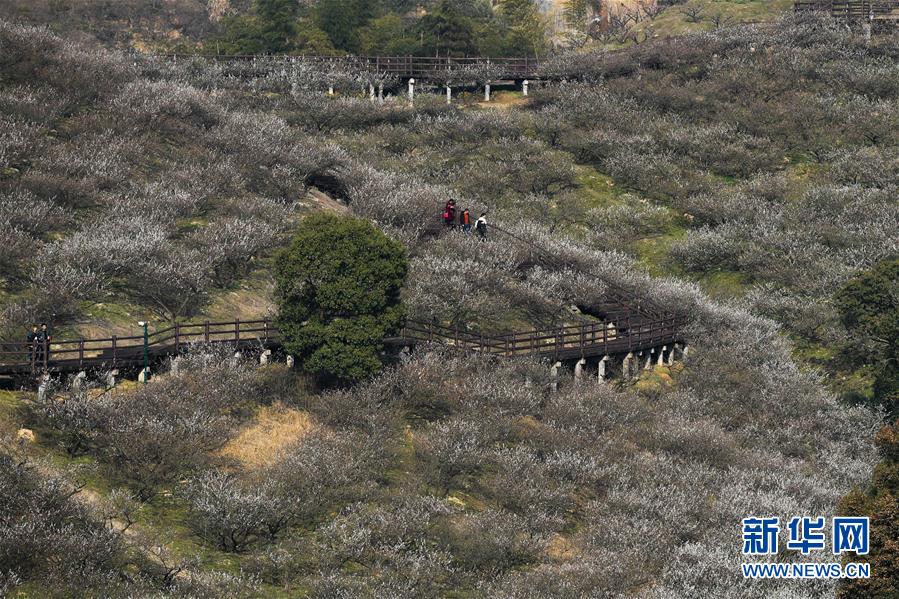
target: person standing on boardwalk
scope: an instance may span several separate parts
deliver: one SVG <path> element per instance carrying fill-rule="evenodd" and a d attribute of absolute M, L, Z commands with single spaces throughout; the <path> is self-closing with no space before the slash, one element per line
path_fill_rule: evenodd
<path fill-rule="evenodd" d="M 49 361 L 50 343 L 52 338 L 50 334 L 46 323 L 41 323 L 40 328 L 35 339 L 36 353 L 36 362 L 42 364 Z"/>
<path fill-rule="evenodd" d="M 475 229 L 481 241 L 486 241 L 487 231 L 487 227 L 486 212 L 481 214 L 477 220 L 475 225 Z"/>
<path fill-rule="evenodd" d="M 27 343 L 29 364 L 33 367 L 35 363 L 37 349 L 36 345 L 39 332 L 37 324 L 33 324 L 31 332 L 27 335 L 26 339 Z"/>
<path fill-rule="evenodd" d="M 472 229 L 471 217 L 468 209 L 464 209 L 461 213 L 459 219 L 459 223 L 463 232 L 470 233 Z"/>

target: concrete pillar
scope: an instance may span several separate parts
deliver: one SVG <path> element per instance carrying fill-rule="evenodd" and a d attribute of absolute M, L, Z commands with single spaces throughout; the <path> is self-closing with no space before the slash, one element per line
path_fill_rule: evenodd
<path fill-rule="evenodd" d="M 488 81 L 485 85 L 485 102 L 490 102 L 491 100 L 491 85 Z"/>
<path fill-rule="evenodd" d="M 376 94 L 374 85 L 370 83 L 369 86 L 369 96 L 370 102 L 374 103 L 376 99 Z"/>
<path fill-rule="evenodd" d="M 674 361 L 674 356 L 676 348 L 676 344 L 672 346 L 668 354 L 667 361 L 668 362 L 666 362 L 669 367 L 673 365 Z"/>
<path fill-rule="evenodd" d="M 652 370 L 652 350 L 648 350 L 640 354 L 645 353 L 645 362 L 643 368 L 645 370 Z"/>
<path fill-rule="evenodd" d="M 295 364 L 295 360 L 293 356 L 292 355 L 288 355 L 286 359 L 286 364 L 288 369 L 293 369 Z"/>
<path fill-rule="evenodd" d="M 609 357 L 604 355 L 598 363 L 597 376 L 597 381 L 600 383 L 604 383 L 606 378 L 607 364 Z"/>
<path fill-rule="evenodd" d="M 147 383 L 150 378 L 150 371 L 149 367 L 148 367 L 141 370 L 138 377 L 138 383 Z"/>
<path fill-rule="evenodd" d="M 83 389 L 86 382 L 86 372 L 80 370 L 75 376 L 72 380 L 71 385 L 71 389 L 74 391 L 80 391 Z"/>
<path fill-rule="evenodd" d="M 632 374 L 632 366 L 634 355 L 631 351 L 624 358 L 622 363 L 622 367 L 623 377 L 627 380 L 631 378 Z"/>
<path fill-rule="evenodd" d="M 272 352 L 271 350 L 264 350 L 260 355 L 260 365 L 265 365 L 269 364 L 271 358 Z"/>
<path fill-rule="evenodd" d="M 335 95 L 334 94 L 334 89 L 333 85 L 329 85 L 328 91 L 328 95 L 331 96 Z"/>
<path fill-rule="evenodd" d="M 685 360 L 687 359 L 689 350 L 689 346 L 685 343 L 682 350 L 682 359 Z"/>
<path fill-rule="evenodd" d="M 106 380 L 106 385 L 107 389 L 115 388 L 116 384 L 116 378 L 119 374 L 119 370 L 115 369 L 107 373 Z"/>
<path fill-rule="evenodd" d="M 658 352 L 658 356 L 657 363 L 658 366 L 663 366 L 664 364 L 664 359 L 665 351 L 667 350 L 667 346 L 663 346 Z"/>
<path fill-rule="evenodd" d="M 575 378 L 579 380 L 583 379 L 587 363 L 586 358 L 582 358 L 576 363 L 575 368 Z"/>
<path fill-rule="evenodd" d="M 40 377 L 40 381 L 38 389 L 38 401 L 43 402 L 47 400 L 47 396 L 50 390 L 50 378 L 49 374 L 45 374 Z"/>
<path fill-rule="evenodd" d="M 451 88 L 448 84 L 446 87 L 446 95 L 447 105 L 452 104 L 452 90 Z"/>
<path fill-rule="evenodd" d="M 384 89 L 383 82 L 380 82 L 378 88 L 378 97 L 379 103 L 383 104 L 384 100 Z"/>
<path fill-rule="evenodd" d="M 408 82 L 408 98 L 410 103 L 414 103 L 414 92 L 415 80 L 411 78 L 410 78 Z"/>
<path fill-rule="evenodd" d="M 551 384 L 553 393 L 554 392 L 558 391 L 558 385 L 559 371 L 562 366 L 561 362 L 556 362 L 551 368 L 551 372 L 552 382 Z"/>
<path fill-rule="evenodd" d="M 524 80 L 522 84 L 522 91 L 524 96 L 528 96 L 529 94 L 529 82 L 528 80 Z"/>

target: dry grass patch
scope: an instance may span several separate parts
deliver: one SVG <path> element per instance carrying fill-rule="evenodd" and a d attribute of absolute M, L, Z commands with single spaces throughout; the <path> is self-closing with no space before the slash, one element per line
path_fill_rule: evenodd
<path fill-rule="evenodd" d="M 230 440 L 220 452 L 222 456 L 233 459 L 246 469 L 253 469 L 274 464 L 284 452 L 313 429 L 313 423 L 307 413 L 277 405 L 261 409 L 255 421 L 242 430 L 240 434 Z"/>

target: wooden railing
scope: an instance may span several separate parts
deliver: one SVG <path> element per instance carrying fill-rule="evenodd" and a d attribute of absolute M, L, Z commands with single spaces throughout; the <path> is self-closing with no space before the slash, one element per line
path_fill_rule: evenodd
<path fill-rule="evenodd" d="M 203 58 L 224 63 L 251 63 L 264 70 L 274 66 L 280 69 L 287 69 L 293 64 L 313 64 L 368 71 L 402 79 L 441 80 L 454 77 L 473 76 L 479 72 L 490 73 L 495 80 L 508 79 L 518 80 L 537 77 L 539 63 L 537 59 L 528 57 L 518 58 L 490 58 L 480 57 L 464 58 L 442 57 L 390 56 L 347 56 L 341 57 L 319 56 L 255 55 L 200 55 Z M 159 56 L 175 60 L 194 59 L 197 55 L 168 54 Z"/>
<path fill-rule="evenodd" d="M 268 348 L 280 346 L 280 335 L 272 320 L 263 320 L 177 324 L 150 334 L 145 347 L 144 336 L 113 336 L 106 338 L 53 341 L 40 348 L 26 342 L 0 342 L 0 374 L 25 373 L 47 371 L 70 372 L 91 368 L 113 368 L 143 364 L 145 350 L 151 359 L 179 354 L 192 344 L 230 344 L 238 348 Z M 414 345 L 424 343 L 433 343 L 481 353 L 506 357 L 550 357 L 558 359 L 616 354 L 662 346 L 679 341 L 683 320 L 676 317 L 666 317 L 632 325 L 629 318 L 615 323 L 595 322 L 503 334 L 487 334 L 462 330 L 445 325 L 409 320 L 398 336 L 384 341 L 390 344 Z"/>
<path fill-rule="evenodd" d="M 845 0 L 841 1 L 819 0 L 794 0 L 794 8 L 797 12 L 812 11 L 826 11 L 836 18 L 853 20 L 868 19 L 882 20 L 899 19 L 899 0 Z"/>

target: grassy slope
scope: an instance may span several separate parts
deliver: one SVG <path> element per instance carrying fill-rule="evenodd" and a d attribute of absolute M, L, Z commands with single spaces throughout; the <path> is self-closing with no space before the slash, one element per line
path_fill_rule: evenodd
<path fill-rule="evenodd" d="M 710 18 L 717 14 L 723 15 L 732 23 L 769 21 L 775 18 L 792 7 L 792 0 L 690 0 L 682 5 L 668 8 L 652 21 L 647 20 L 636 26 L 636 31 L 643 32 L 651 29 L 653 33 L 661 37 L 674 36 L 700 31 L 713 29 L 714 25 Z M 699 22 L 691 22 L 684 13 L 685 9 L 702 8 L 702 16 Z"/>

